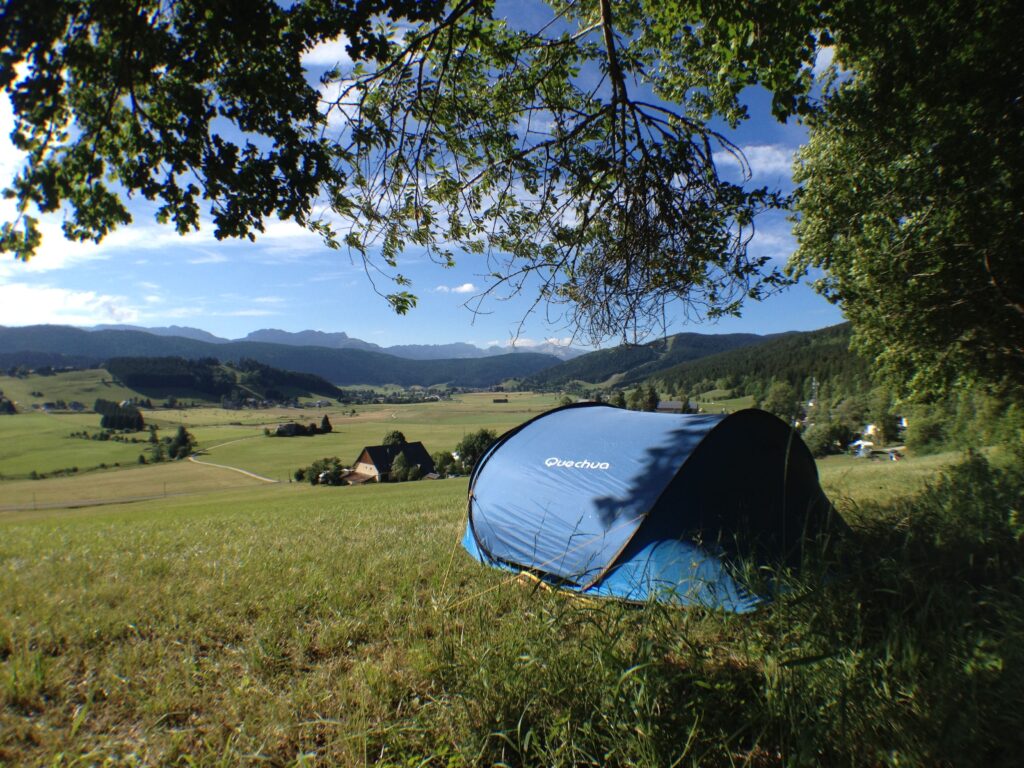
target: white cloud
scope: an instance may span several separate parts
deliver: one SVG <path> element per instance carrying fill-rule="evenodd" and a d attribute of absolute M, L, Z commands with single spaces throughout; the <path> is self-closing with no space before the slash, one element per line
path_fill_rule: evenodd
<path fill-rule="evenodd" d="M 144 297 L 144 301 L 148 304 L 158 304 L 163 302 L 163 298 L 157 295 L 148 295 Z"/>
<path fill-rule="evenodd" d="M 331 40 L 323 41 L 302 54 L 301 59 L 303 65 L 307 67 L 318 67 L 331 68 L 341 65 L 352 65 L 352 60 L 346 49 L 350 42 L 343 35 Z"/>
<path fill-rule="evenodd" d="M 91 325 L 106 323 L 136 323 L 139 319 L 140 313 L 126 297 L 98 293 L 94 291 L 78 291 L 47 285 L 31 285 L 23 283 L 0 284 L 0 325 L 54 324 Z"/>
<path fill-rule="evenodd" d="M 546 345 L 551 345 L 563 347 L 567 347 L 571 345 L 573 341 L 572 337 L 567 336 L 562 338 L 554 337 L 550 337 L 539 340 L 526 337 L 519 337 L 502 342 L 497 340 L 487 342 L 485 346 L 497 346 L 507 348 L 527 348 L 538 347 Z"/>
<path fill-rule="evenodd" d="M 435 288 L 435 292 L 442 293 L 468 294 L 477 292 L 479 290 L 471 281 L 457 286 L 448 286 L 440 285 Z"/>
<path fill-rule="evenodd" d="M 789 228 L 789 224 L 783 221 L 777 221 L 758 226 L 749 245 L 750 253 L 756 256 L 766 256 L 779 262 L 785 263 L 796 249 L 796 241 Z"/>
<path fill-rule="evenodd" d="M 833 62 L 835 50 L 833 46 L 826 46 L 819 49 L 813 67 L 813 71 L 814 75 L 820 77 Z"/>
<path fill-rule="evenodd" d="M 320 98 L 320 111 L 326 114 L 328 126 L 337 129 L 342 129 L 353 121 L 357 113 L 357 109 L 354 92 L 347 92 L 356 81 L 350 79 L 343 79 L 323 84 L 319 88 Z"/>
<path fill-rule="evenodd" d="M 771 175 L 779 175 L 790 176 L 792 171 L 794 148 L 778 145 L 747 145 L 739 148 L 746 159 L 752 177 L 761 177 Z M 713 158 L 717 166 L 739 170 L 743 169 L 740 161 L 737 157 L 730 153 L 722 151 L 714 153 Z"/>

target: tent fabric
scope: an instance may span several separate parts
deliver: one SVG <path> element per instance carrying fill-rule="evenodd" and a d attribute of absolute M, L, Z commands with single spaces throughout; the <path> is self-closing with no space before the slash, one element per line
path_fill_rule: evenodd
<path fill-rule="evenodd" d="M 729 415 L 683 415 L 634 412 L 597 404 L 579 404 L 550 411 L 501 436 L 479 462 L 471 478 L 468 523 L 462 545 L 479 561 L 499 567 L 530 571 L 549 582 L 580 593 L 641 601 L 652 598 L 743 611 L 754 609 L 762 599 L 745 590 L 733 575 L 735 563 L 751 558 L 756 562 L 798 562 L 803 541 L 824 529 L 831 508 L 819 487 L 814 459 L 791 427 L 764 411 L 748 410 Z"/>

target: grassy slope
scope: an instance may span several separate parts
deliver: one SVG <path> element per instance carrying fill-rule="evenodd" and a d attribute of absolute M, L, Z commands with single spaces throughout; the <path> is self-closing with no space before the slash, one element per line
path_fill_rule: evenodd
<path fill-rule="evenodd" d="M 984 582 L 994 554 L 969 566 L 956 528 L 943 532 L 946 544 L 919 539 L 911 562 L 895 567 L 889 552 L 908 557 L 896 525 L 867 536 L 858 572 L 820 594 L 799 587 L 772 610 L 744 618 L 700 610 L 631 609 L 615 603 L 578 600 L 514 583 L 513 576 L 474 564 L 457 546 L 464 524 L 465 480 L 340 489 L 280 485 L 91 510 L 23 512 L 0 522 L 0 764 L 34 764 L 331 765 L 603 764 L 658 765 L 895 764 L 933 764 L 956 748 L 954 764 L 1013 764 L 1020 697 L 1021 598 L 983 588 L 978 599 L 965 589 L 965 566 Z M 864 462 L 868 472 L 889 472 L 888 464 Z"/>
<path fill-rule="evenodd" d="M 19 411 L 30 409 L 33 403 L 54 402 L 59 399 L 69 402 L 76 399 L 90 409 L 97 398 L 115 401 L 141 396 L 137 392 L 113 383 L 110 375 L 105 369 L 91 369 L 57 374 L 51 376 L 31 375 L 24 378 L 0 376 L 0 388 L 7 397 L 15 401 Z M 31 396 L 32 391 L 42 392 L 42 397 Z"/>

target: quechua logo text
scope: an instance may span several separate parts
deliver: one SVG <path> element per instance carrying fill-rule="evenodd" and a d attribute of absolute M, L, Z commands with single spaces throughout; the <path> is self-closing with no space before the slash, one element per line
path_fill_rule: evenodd
<path fill-rule="evenodd" d="M 603 462 L 587 460 L 566 459 L 555 457 L 549 457 L 544 461 L 544 465 L 549 468 L 554 468 L 602 470 L 608 470 L 611 465 L 607 462 Z"/>

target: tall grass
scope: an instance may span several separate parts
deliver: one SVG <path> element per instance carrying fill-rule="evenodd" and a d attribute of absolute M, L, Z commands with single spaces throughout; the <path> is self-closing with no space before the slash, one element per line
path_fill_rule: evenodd
<path fill-rule="evenodd" d="M 844 509 L 853 530 L 829 554 L 814 557 L 801 572 L 772 574 L 784 587 L 771 605 L 749 616 L 579 599 L 482 568 L 454 548 L 462 526 L 465 484 L 452 481 L 336 491 L 281 485 L 198 500 L 175 500 L 70 518 L 45 515 L 0 529 L 0 764 L 21 765 L 512 765 L 748 766 L 1017 765 L 1024 750 L 1019 714 L 1024 710 L 1024 547 L 1021 540 L 1024 479 L 1017 465 L 1000 469 L 973 455 L 909 500 Z"/>

